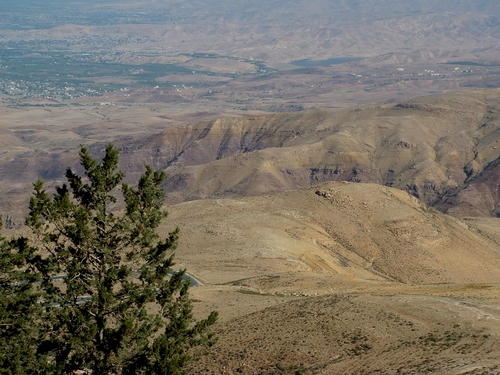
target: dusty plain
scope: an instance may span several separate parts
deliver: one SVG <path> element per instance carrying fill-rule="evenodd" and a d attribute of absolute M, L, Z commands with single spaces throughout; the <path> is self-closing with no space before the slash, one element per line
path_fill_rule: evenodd
<path fill-rule="evenodd" d="M 162 235 L 179 225 L 182 239 L 176 254 L 177 268 L 186 268 L 204 284 L 191 288 L 195 315 L 200 318 L 217 309 L 221 318 L 215 329 L 219 339 L 208 355 L 192 366 L 190 374 L 500 374 L 500 182 L 500 65 L 500 6 L 497 1 L 321 1 L 258 1 L 245 2 L 221 0 L 45 2 L 19 0 L 14 4 L 0 3 L 0 213 L 10 229 L 21 229 L 33 180 L 44 178 L 48 190 L 63 183 L 66 166 L 78 169 L 79 145 L 87 144 L 97 157 L 110 141 L 121 147 L 121 166 L 130 182 L 135 182 L 147 163 L 167 172 L 166 201 L 170 215 L 160 230 Z"/>

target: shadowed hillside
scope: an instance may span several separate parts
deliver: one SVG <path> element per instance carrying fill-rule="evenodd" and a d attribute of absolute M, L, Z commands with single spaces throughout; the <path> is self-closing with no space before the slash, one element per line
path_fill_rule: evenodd
<path fill-rule="evenodd" d="M 304 187 L 327 181 L 345 181 L 382 184 L 406 191 L 427 204 L 456 216 L 495 216 L 499 210 L 498 175 L 500 152 L 500 90 L 478 90 L 418 98 L 398 104 L 384 104 L 363 106 L 350 109 L 320 110 L 221 119 L 166 129 L 160 133 L 128 141 L 125 136 L 115 142 L 122 148 L 121 166 L 130 181 L 136 180 L 146 164 L 167 171 L 165 186 L 168 203 L 207 198 L 257 195 Z M 52 140 L 46 139 L 50 133 L 41 128 L 30 129 L 14 132 L 5 131 L 5 145 L 0 163 L 0 187 L 3 199 L 2 209 L 6 214 L 22 217 L 32 182 L 39 178 L 45 179 L 49 185 L 62 180 L 66 166 L 78 167 L 74 145 L 83 138 L 66 138 L 67 132 Z M 91 148 L 96 156 L 103 151 L 104 143 L 96 138 Z"/>
<path fill-rule="evenodd" d="M 438 206 L 458 216 L 494 214 L 498 201 L 495 190 L 484 188 L 467 202 L 467 193 L 460 193 L 464 187 L 484 181 L 489 181 L 500 154 L 497 145 L 500 139 L 500 90 L 461 92 L 438 96 L 417 98 L 397 105 L 375 105 L 346 110 L 327 110 L 219 120 L 166 130 L 161 134 L 142 141 L 125 145 L 123 156 L 127 161 L 127 169 L 131 171 L 146 162 L 167 171 L 168 179 L 165 185 L 170 202 L 221 196 L 253 195 L 307 186 L 318 182 L 335 181 L 371 182 L 395 187 L 409 192 L 428 204 Z"/>

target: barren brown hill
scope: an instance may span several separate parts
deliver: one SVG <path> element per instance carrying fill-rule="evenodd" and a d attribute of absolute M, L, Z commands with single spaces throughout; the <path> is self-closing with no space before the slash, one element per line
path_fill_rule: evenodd
<path fill-rule="evenodd" d="M 499 240 L 496 235 L 485 235 L 473 224 L 448 216 L 429 208 L 415 198 L 399 190 L 378 185 L 331 182 L 307 188 L 284 192 L 268 196 L 195 201 L 171 206 L 169 221 L 179 225 L 183 234 L 183 244 L 179 250 L 178 260 L 208 284 L 229 283 L 238 280 L 289 272 L 323 272 L 349 278 L 380 281 L 396 281 L 415 284 L 430 283 L 500 283 L 500 265 Z"/>
<path fill-rule="evenodd" d="M 265 196 L 188 202 L 170 207 L 169 226 L 165 226 L 164 231 L 178 224 L 181 229 L 181 243 L 176 256 L 178 267 L 185 267 L 205 283 L 193 289 L 196 312 L 201 316 L 212 309 L 220 310 L 221 320 L 216 329 L 220 339 L 208 355 L 192 367 L 191 374 L 391 374 L 495 374 L 500 367 L 498 284 L 500 280 L 500 232 L 485 225 L 453 218 L 433 210 L 403 191 L 378 185 L 329 182 L 312 187 Z M 488 219 L 488 225 L 498 226 L 497 219 Z"/>
<path fill-rule="evenodd" d="M 211 197 L 253 195 L 307 186 L 324 181 L 339 181 L 372 182 L 395 187 L 409 192 L 429 205 L 436 204 L 459 216 L 490 215 L 496 211 L 498 199 L 492 175 L 500 153 L 498 146 L 500 134 L 500 90 L 481 90 L 470 92 L 457 92 L 443 95 L 417 98 L 397 105 L 387 104 L 366 106 L 345 110 L 322 110 L 210 121 L 165 131 L 148 139 L 124 145 L 123 156 L 129 171 L 134 171 L 145 162 L 168 172 L 166 187 L 169 203 Z M 461 194 L 460 206 L 464 208 L 463 199 L 467 202 L 467 209 L 457 209 L 448 194 L 456 194 L 465 184 L 477 179 L 480 174 L 483 181 L 492 181 L 490 188 L 483 190 L 468 200 L 466 194 Z"/>
<path fill-rule="evenodd" d="M 102 152 L 105 142 L 113 141 L 122 148 L 122 167 L 131 182 L 142 172 L 145 164 L 165 170 L 168 176 L 165 186 L 168 204 L 205 198 L 257 195 L 309 186 L 324 181 L 344 181 L 377 183 L 407 191 L 424 202 L 456 216 L 495 216 L 499 206 L 497 167 L 500 154 L 500 89 L 460 92 L 417 98 L 398 104 L 375 104 L 346 109 L 330 109 L 218 119 L 179 127 L 169 117 L 146 108 L 138 110 L 136 115 L 127 119 L 110 120 L 105 116 L 113 110 L 99 109 L 85 115 L 83 109 L 75 115 L 83 116 L 75 125 L 17 124 L 10 129 L 4 126 L 2 139 L 6 142 L 0 162 L 0 189 L 2 193 L 2 212 L 17 216 L 20 223 L 27 204 L 31 183 L 38 178 L 45 178 L 49 184 L 61 183 L 66 166 L 77 167 L 77 150 L 80 143 L 91 143 L 95 156 Z M 141 129 L 141 115 L 145 126 Z"/>
<path fill-rule="evenodd" d="M 376 296 L 370 295 L 338 296 L 329 296 L 303 299 L 267 308 L 244 317 L 227 322 L 219 327 L 220 340 L 209 355 L 194 366 L 191 374 L 250 374 L 254 375 L 275 374 L 291 375 L 296 374 L 457 374 L 498 374 L 500 367 L 500 348 L 498 342 L 498 320 L 500 312 L 498 305 L 476 301 L 466 301 L 443 297 L 401 295 L 397 296 Z M 266 299 L 264 295 L 255 298 Z"/>
<path fill-rule="evenodd" d="M 500 310 L 498 304 L 474 300 L 466 300 L 441 296 L 383 295 L 379 292 L 375 295 L 328 296 L 302 299 L 266 308 L 243 317 L 236 318 L 220 325 L 217 330 L 220 338 L 208 357 L 204 358 L 193 366 L 191 374 L 233 374 L 260 375 L 277 374 L 290 375 L 305 374 L 450 374 L 489 375 L 498 374 L 500 367 L 500 350 L 498 338 Z M 263 295 L 254 297 L 255 304 L 270 297 Z"/>

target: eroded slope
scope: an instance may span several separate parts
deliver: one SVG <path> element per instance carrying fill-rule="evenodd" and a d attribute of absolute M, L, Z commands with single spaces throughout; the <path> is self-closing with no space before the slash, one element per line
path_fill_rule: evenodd
<path fill-rule="evenodd" d="M 483 235 L 477 226 L 430 209 L 413 197 L 399 190 L 371 184 L 337 183 L 331 182 L 313 187 L 266 196 L 187 202 L 170 208 L 170 222 L 180 226 L 183 240 L 176 257 L 179 262 L 208 284 L 232 283 L 238 280 L 285 273 L 323 272 L 352 279 L 401 282 L 417 284 L 430 283 L 500 283 L 500 255 L 497 237 Z"/>
<path fill-rule="evenodd" d="M 500 138 L 500 90 L 470 92 L 461 92 L 431 97 L 422 97 L 397 105 L 376 105 L 347 110 L 328 110 L 219 120 L 191 125 L 183 128 L 165 130 L 162 134 L 143 141 L 126 145 L 123 154 L 132 168 L 145 162 L 167 171 L 169 177 L 165 185 L 170 203 L 207 197 L 253 195 L 307 186 L 324 181 L 340 181 L 373 182 L 395 187 L 409 192 L 430 205 L 436 205 L 458 216 L 479 215 L 488 216 L 495 212 L 499 200 L 493 186 L 467 200 L 467 209 L 454 209 L 461 202 L 447 197 L 456 194 L 476 178 L 488 180 L 490 175 L 495 175 L 495 166 L 500 156 L 500 150 L 497 146 Z"/>
<path fill-rule="evenodd" d="M 500 90 L 481 90 L 418 98 L 399 104 L 383 104 L 336 110 L 320 110 L 213 120 L 175 128 L 165 119 L 165 130 L 158 134 L 148 136 L 131 133 L 137 140 L 129 141 L 130 128 L 136 129 L 138 117 L 131 126 L 109 124 L 106 135 L 100 137 L 97 129 L 81 126 L 51 138 L 53 129 L 47 125 L 14 128 L 12 133 L 5 131 L 5 143 L 0 160 L 2 211 L 11 215 L 16 214 L 21 222 L 25 205 L 8 206 L 13 202 L 27 201 L 32 182 L 41 177 L 50 184 L 62 180 L 65 167 L 78 167 L 76 148 L 84 140 L 91 139 L 93 155 L 102 155 L 104 144 L 117 132 L 124 130 L 116 142 L 121 148 L 122 167 L 131 183 L 143 172 L 145 163 L 166 171 L 168 176 L 165 185 L 168 203 L 207 198 L 257 195 L 309 186 L 326 181 L 344 181 L 378 183 L 407 191 L 424 202 L 456 216 L 495 216 L 499 210 L 498 171 L 500 156 Z M 161 128 L 162 117 L 156 116 L 154 128 Z"/>

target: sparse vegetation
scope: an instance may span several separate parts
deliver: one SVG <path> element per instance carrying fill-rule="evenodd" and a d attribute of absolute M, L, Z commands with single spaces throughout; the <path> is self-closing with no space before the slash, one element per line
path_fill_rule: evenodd
<path fill-rule="evenodd" d="M 500 225 L 500 145 L 499 1 L 312 0 L 308 2 L 201 0 L 139 2 L 135 0 L 39 1 L 0 1 L 0 95 L 3 110 L 0 119 L 0 210 L 6 239 L 0 238 L 0 374 L 147 374 L 164 373 L 265 375 L 458 373 L 463 374 L 498 374 L 500 366 Z M 117 152 L 110 146 L 102 163 L 88 156 L 113 141 L 122 146 L 121 164 L 131 181 L 138 181 L 145 161 L 169 176 L 148 168 L 136 188 L 124 185 L 116 168 Z M 35 233 L 19 238 L 33 182 L 38 178 L 28 223 Z M 206 280 L 207 286 L 189 289 L 185 265 Z M 174 267 L 172 257 L 178 234 L 171 221 L 183 229 Z M 160 206 L 163 199 L 171 204 L 168 222 Z M 202 355 L 214 341 L 211 327 L 220 338 L 207 356 Z M 221 324 L 214 326 L 213 308 L 220 311 Z M 476 216 L 466 222 L 443 215 Z M 87 175 L 78 168 L 79 149 Z M 61 187 L 67 165 L 69 184 Z"/>

